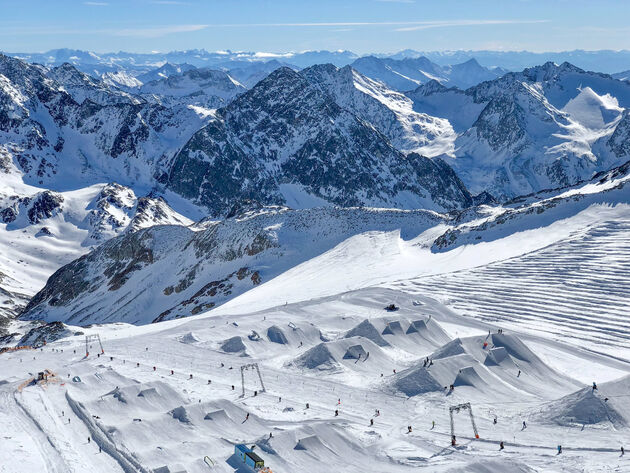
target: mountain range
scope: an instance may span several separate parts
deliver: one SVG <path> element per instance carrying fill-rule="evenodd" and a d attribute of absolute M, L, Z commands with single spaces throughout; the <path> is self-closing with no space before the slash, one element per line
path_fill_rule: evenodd
<path fill-rule="evenodd" d="M 390 69 L 377 68 L 373 78 L 350 65 L 319 64 L 307 67 L 287 66 L 283 61 L 249 62 L 234 69 L 199 68 L 190 63 L 158 65 L 138 76 L 136 69 L 98 77 L 81 71 L 69 63 L 47 67 L 0 55 L 0 208 L 3 257 L 0 264 L 3 315 L 12 316 L 21 311 L 54 271 L 77 258 L 114 275 L 146 266 L 149 252 L 172 251 L 152 246 L 161 233 L 143 229 L 165 224 L 183 227 L 172 231 L 173 243 L 192 241 L 210 228 L 241 228 L 228 223 L 242 215 L 268 215 L 262 221 L 292 215 L 341 227 L 317 251 L 325 251 L 357 232 L 381 231 L 406 212 L 433 212 L 432 226 L 447 225 L 455 215 L 476 215 L 477 209 L 508 203 L 519 196 L 575 186 L 630 159 L 630 83 L 564 63 L 550 63 L 516 72 L 490 72 L 471 60 L 460 77 L 475 85 L 463 89 L 451 85 L 459 68 L 430 65 L 423 59 L 354 58 L 356 65 L 390 64 Z M 246 242 L 223 235 L 208 248 L 227 245 L 219 260 L 194 275 L 186 290 L 174 291 L 196 264 L 192 255 L 163 290 L 177 295 L 139 319 L 145 322 L 159 318 L 180 317 L 221 303 L 238 291 L 192 297 L 210 281 L 244 290 L 257 281 L 280 273 L 271 263 L 257 265 L 247 259 L 258 255 L 256 235 L 273 251 L 296 253 L 315 230 L 282 221 L 270 221 Z M 367 226 L 347 231 L 351 217 L 332 218 L 339 208 L 353 208 L 358 220 L 364 207 L 398 209 L 402 214 L 381 214 Z M 412 90 L 387 84 L 391 77 L 376 74 L 401 67 L 425 68 L 428 75 L 409 77 Z M 263 228 L 294 227 L 286 247 Z M 96 321 L 96 315 L 77 305 L 72 320 Z M 99 246 L 119 235 L 130 246 Z M 85 275 L 82 291 L 102 284 Z M 54 296 L 49 289 L 35 301 L 49 303 Z M 31 302 L 28 317 L 45 315 Z M 53 282 L 73 280 L 65 269 Z M 109 286 L 125 287 L 125 275 Z M 62 297 L 68 305 L 81 291 Z M 189 226 L 204 217 L 207 222 L 199 227 Z M 38 255 L 55 254 L 44 264 Z M 97 64 L 100 58 L 76 56 Z M 79 275 L 82 262 L 70 271 Z"/>

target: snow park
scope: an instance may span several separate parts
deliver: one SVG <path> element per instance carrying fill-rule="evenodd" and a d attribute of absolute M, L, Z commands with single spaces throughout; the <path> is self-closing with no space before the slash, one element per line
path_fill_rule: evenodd
<path fill-rule="evenodd" d="M 563 2 L 559 0 L 348 0 L 340 1 L 60 0 L 6 5 L 0 16 L 0 473 L 595 473 L 630 472 L 630 323 L 630 4 L 613 0 Z"/>

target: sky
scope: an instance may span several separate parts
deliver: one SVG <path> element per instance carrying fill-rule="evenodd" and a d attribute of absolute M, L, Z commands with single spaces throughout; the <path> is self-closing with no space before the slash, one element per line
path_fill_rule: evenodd
<path fill-rule="evenodd" d="M 310 50 L 350 50 L 358 54 L 394 52 L 409 48 L 421 51 L 456 50 L 507 50 L 552 51 L 614 49 L 630 49 L 630 1 L 624 0 L 276 0 L 106 0 L 81 1 L 59 0 L 0 0 L 0 50 L 10 52 L 41 52 L 57 48 L 70 48 L 104 52 L 119 51 L 142 52 L 192 49 L 283 52 Z"/>

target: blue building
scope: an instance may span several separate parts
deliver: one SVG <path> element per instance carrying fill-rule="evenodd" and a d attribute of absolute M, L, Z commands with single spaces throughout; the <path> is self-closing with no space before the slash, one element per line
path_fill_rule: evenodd
<path fill-rule="evenodd" d="M 263 468 L 264 466 L 264 460 L 255 453 L 250 448 L 243 444 L 236 444 L 234 451 L 235 455 L 239 458 L 248 466 L 254 469 Z"/>

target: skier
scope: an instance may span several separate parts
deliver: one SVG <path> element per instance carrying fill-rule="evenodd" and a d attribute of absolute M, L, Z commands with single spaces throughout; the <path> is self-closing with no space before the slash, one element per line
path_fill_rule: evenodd
<path fill-rule="evenodd" d="M 336 418 L 339 414 L 338 410 L 335 410 L 335 416 Z"/>
<path fill-rule="evenodd" d="M 454 435 L 452 435 L 451 441 L 451 445 L 454 446 L 456 445 L 456 436 Z"/>
<path fill-rule="evenodd" d="M 504 448 L 504 443 L 502 440 L 500 443 L 500 450 L 503 450 Z"/>
<path fill-rule="evenodd" d="M 310 408 L 310 404 L 308 403 L 306 403 L 306 409 L 309 409 Z"/>
<path fill-rule="evenodd" d="M 410 424 L 408 427 L 408 433 L 412 433 L 412 427 Z"/>
<path fill-rule="evenodd" d="M 269 436 L 270 440 L 273 436 L 272 432 L 270 432 Z"/>
<path fill-rule="evenodd" d="M 91 441 L 91 438 L 89 436 L 87 437 L 88 445 Z"/>
<path fill-rule="evenodd" d="M 435 427 L 435 422 L 433 419 L 432 424 L 432 429 L 431 427 L 432 431 Z"/>
<path fill-rule="evenodd" d="M 625 450 L 623 446 L 621 446 L 621 454 L 622 456 L 625 455 Z"/>
<path fill-rule="evenodd" d="M 562 447 L 563 446 L 559 445 L 557 447 L 557 454 L 561 454 L 562 452 Z"/>
<path fill-rule="evenodd" d="M 209 378 L 208 383 L 209 386 L 211 384 L 211 380 Z"/>
<path fill-rule="evenodd" d="M 493 424 L 494 424 L 496 425 L 498 420 L 496 415 L 495 417 L 494 415 Z"/>
<path fill-rule="evenodd" d="M 173 375 L 174 375 L 174 371 L 172 370 L 170 370 L 170 374 Z"/>
<path fill-rule="evenodd" d="M 246 416 L 245 420 L 247 421 L 249 418 L 249 413 L 247 413 Z"/>
<path fill-rule="evenodd" d="M 522 370 L 518 370 L 517 378 L 518 377 L 520 377 L 521 371 Z"/>
<path fill-rule="evenodd" d="M 374 423 L 373 419 L 370 419 L 370 426 L 373 426 L 374 424 Z"/>
<path fill-rule="evenodd" d="M 153 371 L 156 371 L 156 367 L 154 365 L 153 367 Z"/>
<path fill-rule="evenodd" d="M 65 415 L 63 409 L 62 411 L 62 417 Z"/>
<path fill-rule="evenodd" d="M 283 400 L 282 399 L 280 396 L 278 401 L 279 403 Z"/>
<path fill-rule="evenodd" d="M 593 391 L 598 389 L 597 386 L 596 382 L 593 382 L 592 387 L 592 389 Z"/>
<path fill-rule="evenodd" d="M 102 449 L 100 445 L 99 448 L 99 453 L 102 453 Z"/>
<path fill-rule="evenodd" d="M 190 374 L 190 378 L 188 379 L 193 379 L 193 374 Z"/>
<path fill-rule="evenodd" d="M 523 421 L 522 426 L 522 430 L 526 429 L 527 427 L 526 421 Z"/>

